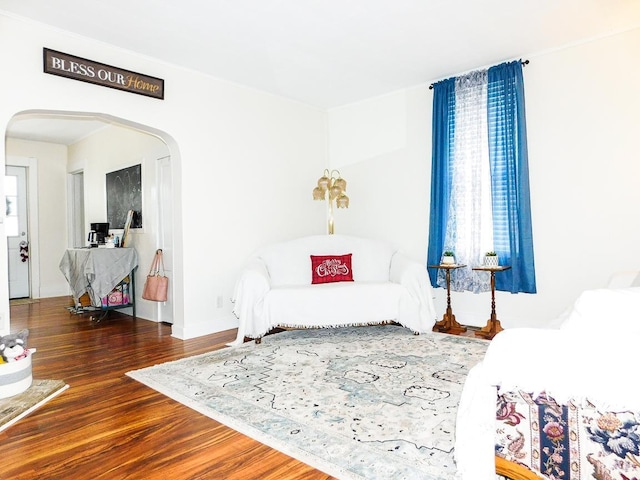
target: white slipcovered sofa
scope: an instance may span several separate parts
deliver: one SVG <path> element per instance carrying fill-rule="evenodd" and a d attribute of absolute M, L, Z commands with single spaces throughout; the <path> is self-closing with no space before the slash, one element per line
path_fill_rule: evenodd
<path fill-rule="evenodd" d="M 234 292 L 234 313 L 240 321 L 235 345 L 243 343 L 245 337 L 259 339 L 274 328 L 320 328 L 377 324 L 394 321 L 417 333 L 430 332 L 436 320 L 432 292 L 425 266 L 409 259 L 390 244 L 381 241 L 342 235 L 318 235 L 300 238 L 275 244 L 262 248 L 249 259 L 242 271 Z M 354 280 L 316 284 L 312 284 L 312 256 L 341 256 L 351 254 L 351 273 Z M 338 273 L 345 273 L 348 267 L 340 263 Z"/>

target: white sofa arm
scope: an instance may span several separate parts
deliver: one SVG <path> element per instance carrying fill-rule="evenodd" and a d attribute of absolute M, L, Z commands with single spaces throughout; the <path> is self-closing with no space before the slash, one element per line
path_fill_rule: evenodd
<path fill-rule="evenodd" d="M 415 267 L 419 265 L 400 252 L 395 252 L 391 258 L 390 271 L 390 281 L 396 283 L 403 284 L 411 279 L 415 272 L 412 271 Z"/>
<path fill-rule="evenodd" d="M 426 267 L 418 262 L 412 260 L 400 252 L 397 252 L 392 256 L 390 268 L 390 281 L 396 283 L 400 284 L 406 288 L 414 304 L 418 306 L 417 316 L 417 320 L 419 327 L 412 327 L 409 323 L 416 323 L 411 321 L 411 318 L 416 316 L 415 310 L 409 305 L 401 305 L 399 320 L 400 323 L 420 333 L 431 331 L 432 328 L 436 321 L 436 312 L 434 307 L 432 290 L 427 272 Z"/>
<path fill-rule="evenodd" d="M 246 332 L 252 331 L 251 326 L 255 324 L 256 318 L 256 308 L 260 307 L 266 294 L 271 290 L 271 283 L 269 274 L 264 261 L 257 257 L 249 260 L 243 269 L 239 279 L 235 286 L 233 298 L 234 305 L 233 312 L 235 316 L 239 319 L 239 325 L 236 340 L 229 345 L 238 345 L 243 343 Z"/>

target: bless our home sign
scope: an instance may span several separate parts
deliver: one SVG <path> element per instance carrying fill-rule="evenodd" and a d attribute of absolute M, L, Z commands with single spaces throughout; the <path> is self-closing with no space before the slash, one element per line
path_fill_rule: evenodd
<path fill-rule="evenodd" d="M 164 99 L 164 80 L 108 65 L 46 48 L 43 49 L 44 72 L 50 74 L 90 83 L 159 99 Z"/>

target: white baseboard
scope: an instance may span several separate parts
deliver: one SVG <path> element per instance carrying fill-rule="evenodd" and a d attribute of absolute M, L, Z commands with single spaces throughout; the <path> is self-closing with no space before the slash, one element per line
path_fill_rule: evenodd
<path fill-rule="evenodd" d="M 38 296 L 33 298 L 44 298 L 57 297 L 71 295 L 68 285 L 56 285 L 46 286 L 40 285 L 40 291 Z"/>
<path fill-rule="evenodd" d="M 186 326 L 178 326 L 175 324 L 172 325 L 172 336 L 184 340 L 238 328 L 238 319 L 231 313 L 222 317 L 217 317 L 212 320 L 204 321 Z"/>

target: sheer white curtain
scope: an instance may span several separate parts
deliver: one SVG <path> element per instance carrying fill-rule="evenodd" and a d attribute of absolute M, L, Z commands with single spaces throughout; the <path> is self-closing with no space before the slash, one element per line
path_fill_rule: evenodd
<path fill-rule="evenodd" d="M 480 292 L 489 290 L 489 276 L 472 272 L 472 266 L 482 265 L 484 254 L 493 249 L 493 233 L 491 187 L 488 140 L 487 113 L 487 70 L 482 70 L 456 78 L 455 93 L 455 130 L 452 148 L 451 179 L 451 192 L 448 210 L 448 221 L 445 236 L 445 249 L 454 251 L 457 263 L 468 265 L 452 273 L 451 288 L 456 291 L 466 291 Z"/>

